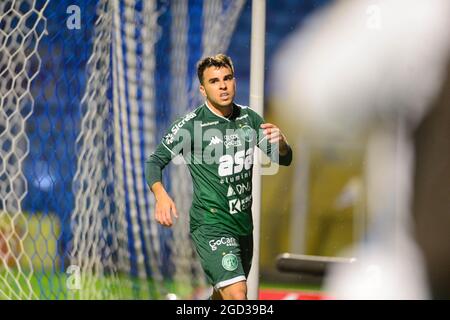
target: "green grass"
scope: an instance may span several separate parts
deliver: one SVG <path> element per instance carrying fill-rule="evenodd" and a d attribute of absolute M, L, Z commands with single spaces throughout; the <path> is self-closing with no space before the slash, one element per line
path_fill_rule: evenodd
<path fill-rule="evenodd" d="M 322 289 L 320 285 L 306 284 L 295 284 L 283 283 L 267 282 L 264 282 L 260 283 L 260 289 L 270 289 L 287 290 L 287 291 L 291 290 L 295 291 L 312 292 L 321 292 Z"/>
<path fill-rule="evenodd" d="M 162 299 L 163 295 L 157 289 L 153 280 L 143 280 L 126 276 L 86 277 L 82 278 L 82 288 L 68 289 L 73 287 L 73 281 L 71 282 L 67 274 L 63 273 L 41 273 L 35 272 L 30 279 L 32 294 L 30 291 L 30 287 L 27 283 L 26 276 L 15 271 L 8 273 L 0 271 L 0 299 L 26 299 L 32 297 L 45 300 L 88 299 Z M 170 281 L 165 281 L 162 286 L 166 292 L 173 292 L 180 296 L 185 296 L 189 294 L 190 288 Z M 8 282 L 8 286 L 4 284 Z"/>
<path fill-rule="evenodd" d="M 31 278 L 30 281 L 33 292 L 32 296 L 36 299 L 48 300 L 87 299 L 131 299 L 135 300 L 142 299 L 164 299 L 165 297 L 156 287 L 154 281 L 150 280 L 146 281 L 126 276 L 87 278 L 82 279 L 83 286 L 79 289 L 71 290 L 67 287 L 71 282 L 66 273 L 43 273 L 35 272 Z M 25 276 L 21 276 L 16 272 L 13 274 L 8 274 L 4 271 L 0 271 L 0 299 L 28 299 L 30 296 L 30 291 Z M 304 285 L 284 283 L 266 282 L 262 282 L 259 289 L 271 289 L 299 291 L 306 292 L 321 292 L 320 285 Z M 174 293 L 183 298 L 188 299 L 191 292 L 191 287 L 170 281 L 165 281 L 162 285 L 164 292 L 169 292 Z M 5 286 L 5 282 L 9 283 L 9 288 Z"/>

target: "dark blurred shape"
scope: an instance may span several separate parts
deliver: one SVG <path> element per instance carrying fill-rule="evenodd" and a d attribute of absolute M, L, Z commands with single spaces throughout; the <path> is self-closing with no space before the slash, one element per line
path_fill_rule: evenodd
<path fill-rule="evenodd" d="M 448 64 L 446 79 L 440 93 L 427 114 L 414 132 L 415 154 L 415 167 L 413 213 L 415 224 L 416 239 L 425 259 L 432 299 L 450 299 L 450 63 Z"/>
<path fill-rule="evenodd" d="M 280 272 L 291 272 L 296 273 L 302 275 L 307 275 L 324 277 L 328 269 L 333 266 L 338 265 L 349 265 L 357 260 L 353 258 L 329 257 L 294 254 L 288 253 L 283 253 L 278 256 L 276 260 L 277 268 Z"/>

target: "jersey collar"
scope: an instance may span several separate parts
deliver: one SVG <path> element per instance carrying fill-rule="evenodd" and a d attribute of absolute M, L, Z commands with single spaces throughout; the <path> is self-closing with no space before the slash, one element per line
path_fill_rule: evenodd
<path fill-rule="evenodd" d="M 210 107 L 207 101 L 205 99 L 205 105 L 208 110 L 215 116 L 227 121 L 230 122 L 230 119 L 219 114 L 212 109 Z M 233 115 L 235 107 L 233 102 L 232 104 L 232 112 L 231 112 L 229 117 L 231 118 Z"/>

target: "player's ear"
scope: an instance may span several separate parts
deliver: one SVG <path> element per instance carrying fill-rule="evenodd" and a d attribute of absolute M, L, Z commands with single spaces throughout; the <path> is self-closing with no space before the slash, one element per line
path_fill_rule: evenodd
<path fill-rule="evenodd" d="M 206 98 L 207 94 L 206 96 L 206 92 L 205 89 L 203 85 L 200 85 L 199 88 L 199 90 L 202 95 L 202 96 Z"/>

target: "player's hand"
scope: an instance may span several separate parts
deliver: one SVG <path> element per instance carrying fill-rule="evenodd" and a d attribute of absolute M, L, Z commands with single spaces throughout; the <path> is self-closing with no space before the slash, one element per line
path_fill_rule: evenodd
<path fill-rule="evenodd" d="M 261 127 L 265 136 L 271 144 L 278 143 L 279 145 L 279 151 L 280 155 L 286 155 L 288 152 L 288 143 L 286 138 L 279 128 L 275 125 L 270 123 L 263 123 L 265 124 L 261 124 Z"/>
<path fill-rule="evenodd" d="M 163 188 L 153 188 L 156 189 L 155 196 L 156 200 L 155 209 L 155 220 L 162 225 L 167 227 L 171 227 L 173 223 L 172 214 L 176 218 L 178 218 L 177 210 L 174 202 Z"/>

